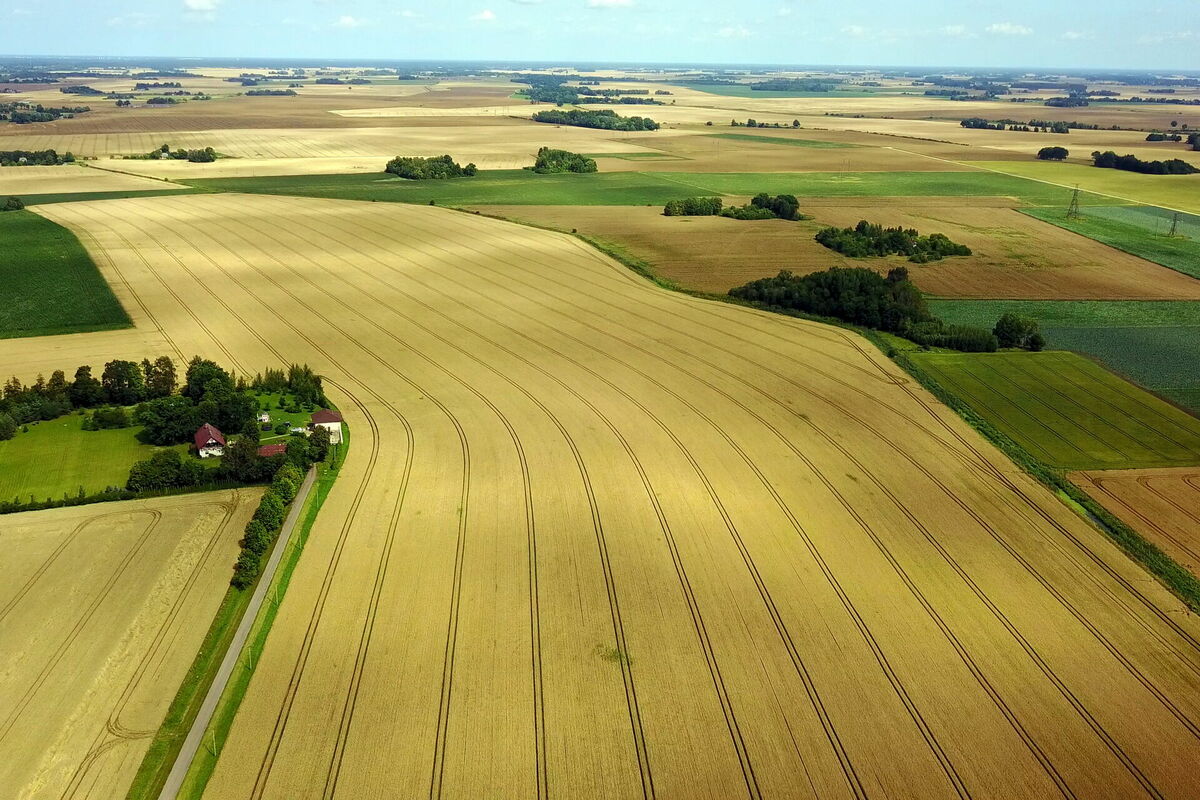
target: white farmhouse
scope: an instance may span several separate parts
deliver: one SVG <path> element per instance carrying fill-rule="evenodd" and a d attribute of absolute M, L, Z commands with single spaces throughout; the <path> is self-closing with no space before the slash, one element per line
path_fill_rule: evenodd
<path fill-rule="evenodd" d="M 199 457 L 204 458 L 212 456 L 223 456 L 226 440 L 222 433 L 215 427 L 209 423 L 205 423 L 195 432 L 194 441 Z"/>
<path fill-rule="evenodd" d="M 331 444 L 339 444 L 342 440 L 342 425 L 343 419 L 339 412 L 327 409 L 321 409 L 314 413 L 309 427 L 314 429 L 321 426 L 329 431 Z"/>

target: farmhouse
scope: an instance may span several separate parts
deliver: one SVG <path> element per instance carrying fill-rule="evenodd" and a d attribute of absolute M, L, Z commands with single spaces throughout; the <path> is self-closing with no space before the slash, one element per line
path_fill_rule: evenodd
<path fill-rule="evenodd" d="M 205 423 L 195 433 L 194 440 L 199 456 L 205 458 L 212 456 L 223 456 L 226 440 L 222 433 L 215 427 L 209 423 Z"/>
<path fill-rule="evenodd" d="M 261 445 L 257 450 L 257 455 L 261 457 L 269 457 L 281 454 L 286 453 L 287 445 L 283 443 Z"/>
<path fill-rule="evenodd" d="M 342 433 L 341 429 L 342 421 L 342 417 L 339 412 L 327 409 L 321 409 L 312 414 L 311 421 L 309 427 L 313 429 L 320 427 L 327 429 L 329 431 L 331 444 L 339 444 L 342 439 Z"/>

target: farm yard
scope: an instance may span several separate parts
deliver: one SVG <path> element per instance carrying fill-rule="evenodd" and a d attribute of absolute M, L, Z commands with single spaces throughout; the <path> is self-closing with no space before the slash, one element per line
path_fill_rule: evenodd
<path fill-rule="evenodd" d="M 0 517 L 0 541 L 4 548 L 7 577 L 0 591 L 0 741 L 6 757 L 0 760 L 0 795 L 13 799 L 122 797 L 161 718 L 193 658 L 221 598 L 242 529 L 256 506 L 259 490 L 237 490 L 210 494 L 57 509 Z"/>
<path fill-rule="evenodd" d="M 323 785 L 330 796 L 360 797 L 383 785 L 403 795 L 428 792 L 431 780 L 443 797 L 573 795 L 601 788 L 612 797 L 660 796 L 795 796 L 798 769 L 812 780 L 804 795 L 1027 796 L 1142 792 L 1187 796 L 1194 745 L 1198 625 L 1179 601 L 866 343 L 839 329 L 664 293 L 569 237 L 477 216 L 412 205 L 224 194 L 57 204 L 37 210 L 83 235 L 105 270 L 118 270 L 153 331 L 241 370 L 291 354 L 321 370 L 357 441 L 313 529 L 205 796 L 297 797 Z M 217 281 L 231 289 L 201 317 L 185 298 L 210 297 Z"/>

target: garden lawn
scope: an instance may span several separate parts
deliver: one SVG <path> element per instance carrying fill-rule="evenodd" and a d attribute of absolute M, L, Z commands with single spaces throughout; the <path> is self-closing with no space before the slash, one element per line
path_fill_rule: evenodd
<path fill-rule="evenodd" d="M 163 448 L 143 444 L 135 438 L 141 427 L 94 431 L 81 430 L 85 415 L 75 413 L 52 420 L 28 424 L 28 432 L 18 432 L 12 440 L 0 441 L 0 499 L 28 501 L 31 495 L 35 500 L 54 499 L 77 494 L 82 486 L 86 494 L 98 493 L 110 486 L 124 487 L 131 465 L 162 449 L 189 450 L 186 444 Z"/>
<path fill-rule="evenodd" d="M 935 172 L 877 172 L 727 173 L 627 172 L 539 175 L 527 170 L 481 171 L 477 177 L 441 180 L 410 181 L 380 173 L 256 177 L 189 180 L 189 185 L 210 190 L 347 199 L 454 205 L 655 205 L 700 194 L 751 196 L 762 192 L 810 197 L 950 196 L 1007 196 L 1024 205 L 1064 206 L 1070 199 L 1070 190 L 1012 176 L 982 171 Z M 1081 200 L 1086 204 L 1110 204 L 1119 202 L 1086 193 Z"/>
<path fill-rule="evenodd" d="M 912 353 L 909 357 L 988 421 L 1047 464 L 1064 469 L 1116 469 L 1200 465 L 1200 419 L 1178 409 L 1086 359 L 1069 352 L 1004 352 L 1000 353 Z"/>
<path fill-rule="evenodd" d="M 1200 302 L 1182 301 L 1054 301 L 932 300 L 929 307 L 933 313 L 949 322 L 982 326 L 990 329 L 1001 314 L 1011 312 L 1036 319 L 1050 348 L 1071 350 L 1091 356 L 1113 370 L 1164 397 L 1200 413 L 1200 306 Z"/>
<path fill-rule="evenodd" d="M 30 211 L 0 212 L 0 283 L 4 288 L 4 302 L 0 304 L 0 338 L 7 338 L 105 330 L 130 327 L 132 323 L 93 261 L 72 232 Z"/>

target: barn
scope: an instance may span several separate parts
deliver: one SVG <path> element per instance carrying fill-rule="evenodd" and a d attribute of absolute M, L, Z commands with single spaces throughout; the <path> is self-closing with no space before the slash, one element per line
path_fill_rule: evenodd
<path fill-rule="evenodd" d="M 223 456 L 226 443 L 225 437 L 217 428 L 209 423 L 205 423 L 194 433 L 194 441 L 199 457 L 205 458 L 212 456 Z"/>

